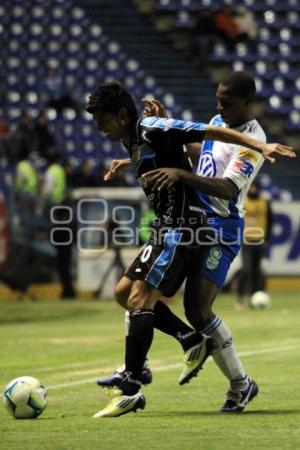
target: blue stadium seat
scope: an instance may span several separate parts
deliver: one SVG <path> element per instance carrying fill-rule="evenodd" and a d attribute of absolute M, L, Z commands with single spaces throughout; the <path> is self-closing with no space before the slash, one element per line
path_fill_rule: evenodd
<path fill-rule="evenodd" d="M 178 11 L 176 17 L 175 22 L 175 26 L 178 28 L 193 28 L 195 25 L 195 20 L 192 14 L 189 12 L 185 10 L 181 11 Z"/>
<path fill-rule="evenodd" d="M 300 129 L 300 112 L 298 107 L 298 110 L 294 109 L 290 112 L 286 125 L 286 128 L 291 131 L 299 131 Z"/>
<path fill-rule="evenodd" d="M 269 85 L 266 81 L 260 78 L 255 78 L 255 80 L 257 91 L 257 97 L 259 98 L 266 99 L 270 97 L 272 90 Z"/>
<path fill-rule="evenodd" d="M 122 48 L 122 42 L 114 42 L 106 35 L 101 27 L 85 16 L 84 11 L 67 0 L 51 0 L 51 8 L 48 0 L 24 0 L 16 1 L 2 0 L 0 7 L 0 37 L 3 44 L 3 67 L 7 74 L 4 84 L 7 95 L 5 106 L 10 124 L 16 124 L 24 106 L 35 116 L 39 108 L 44 107 L 41 96 L 47 65 L 58 68 L 62 73 L 66 85 L 80 102 L 84 102 L 88 93 L 95 89 L 99 82 L 118 78 L 131 90 L 137 99 L 149 94 L 158 96 L 166 102 L 171 115 L 183 116 L 187 119 L 191 118 L 191 111 L 187 110 L 182 111 L 175 103 L 172 93 L 163 91 L 153 76 L 149 76 L 140 66 L 139 62 L 125 55 Z M 259 32 L 259 42 L 257 47 L 244 43 L 238 44 L 235 49 L 229 49 L 224 43 L 215 44 L 212 53 L 212 60 L 216 62 L 230 63 L 234 70 L 243 69 L 252 71 L 257 79 L 258 94 L 261 98 L 270 99 L 269 109 L 278 114 L 287 109 L 287 101 L 291 96 L 296 112 L 298 107 L 299 85 L 288 89 L 291 73 L 295 74 L 300 25 L 299 12 L 297 1 L 289 0 L 265 0 L 243 0 L 242 4 L 257 12 L 258 23 L 262 23 Z M 46 109 L 50 124 L 58 138 L 61 145 L 77 161 L 85 155 L 99 155 L 99 148 L 109 157 L 124 156 L 119 144 L 113 144 L 98 134 L 90 116 L 86 112 L 71 108 L 64 110 L 61 116 L 54 109 Z M 224 6 L 224 2 L 220 0 L 156 0 L 156 8 L 170 13 L 179 18 L 178 24 L 188 27 L 193 25 L 196 12 L 205 9 L 215 10 Z M 240 0 L 233 0 L 229 3 L 235 7 L 241 5 Z M 261 3 L 265 3 L 265 10 L 262 9 Z"/>
<path fill-rule="evenodd" d="M 289 101 L 287 104 L 282 98 L 282 97 L 276 94 L 274 94 L 269 98 L 267 110 L 270 113 L 272 113 L 284 116 L 288 114 L 290 110 L 290 106 Z"/>

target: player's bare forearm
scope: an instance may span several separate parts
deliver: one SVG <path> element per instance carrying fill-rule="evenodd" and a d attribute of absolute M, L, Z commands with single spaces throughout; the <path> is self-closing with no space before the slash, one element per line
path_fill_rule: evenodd
<path fill-rule="evenodd" d="M 159 190 L 167 188 L 176 182 L 180 181 L 194 189 L 208 195 L 226 199 L 230 199 L 237 190 L 237 188 L 229 179 L 223 178 L 211 178 L 199 176 L 185 170 L 176 168 L 162 168 L 147 172 L 147 173 L 142 176 L 147 178 L 147 184 L 154 190 Z"/>
<path fill-rule="evenodd" d="M 230 200 L 234 194 L 237 190 L 237 188 L 229 179 L 223 178 L 212 178 L 195 175 L 196 174 L 183 170 L 179 169 L 179 180 L 198 191 L 208 195 Z"/>
<path fill-rule="evenodd" d="M 188 155 L 192 162 L 193 166 L 197 166 L 201 153 L 201 144 L 199 143 L 194 143 L 190 144 L 186 144 L 186 150 Z"/>
<path fill-rule="evenodd" d="M 292 148 L 278 143 L 264 143 L 256 140 L 247 135 L 232 129 L 217 127 L 211 125 L 207 125 L 205 133 L 205 140 L 218 140 L 222 142 L 235 144 L 243 146 L 262 153 L 265 158 L 266 159 L 273 163 L 275 160 L 274 155 L 280 155 L 290 157 L 295 157 L 296 155 Z"/>
<path fill-rule="evenodd" d="M 240 133 L 235 130 L 227 128 L 219 127 L 208 125 L 206 129 L 205 135 L 205 139 L 210 140 L 218 140 L 222 142 L 235 144 L 247 147 L 257 151 L 261 153 L 263 152 L 263 145 L 264 143 L 252 138 L 247 135 Z"/>

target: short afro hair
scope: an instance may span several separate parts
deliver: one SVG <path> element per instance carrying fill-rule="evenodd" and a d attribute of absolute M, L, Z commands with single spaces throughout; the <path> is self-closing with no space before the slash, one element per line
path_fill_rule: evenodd
<path fill-rule="evenodd" d="M 221 84 L 225 86 L 230 90 L 230 94 L 236 96 L 240 98 L 245 98 L 249 100 L 249 101 L 253 101 L 255 97 L 256 93 L 256 87 L 254 78 L 250 75 L 242 71 L 233 72 L 233 73 L 222 81 L 221 80 Z"/>
<path fill-rule="evenodd" d="M 121 107 L 125 107 L 127 109 L 128 113 L 131 118 L 136 118 L 138 114 L 134 99 L 130 93 L 123 87 L 117 82 L 112 82 L 100 86 L 90 95 L 85 109 L 88 113 L 93 114 L 97 112 L 107 113 L 111 113 L 117 115 Z"/>

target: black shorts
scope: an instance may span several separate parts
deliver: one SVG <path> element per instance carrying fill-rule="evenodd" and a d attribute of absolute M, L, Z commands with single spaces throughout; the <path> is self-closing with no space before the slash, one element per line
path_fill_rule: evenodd
<path fill-rule="evenodd" d="M 147 243 L 126 271 L 125 276 L 132 280 L 142 280 L 161 291 L 164 296 L 168 297 L 172 297 L 178 290 L 187 276 L 187 266 L 189 246 L 181 243 L 183 238 L 181 231 L 173 229 L 166 232 L 160 242 L 152 237 Z"/>

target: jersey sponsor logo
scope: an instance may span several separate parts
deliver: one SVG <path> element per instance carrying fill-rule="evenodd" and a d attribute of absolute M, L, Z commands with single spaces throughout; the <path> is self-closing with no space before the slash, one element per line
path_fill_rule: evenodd
<path fill-rule="evenodd" d="M 209 255 L 206 261 L 206 266 L 209 270 L 213 270 L 217 268 L 220 262 L 222 255 L 222 251 L 219 247 L 215 247 L 210 250 Z"/>
<path fill-rule="evenodd" d="M 216 165 L 211 154 L 212 153 L 206 152 L 201 157 L 199 169 L 199 174 L 208 177 L 214 177 L 216 174 Z"/>
<path fill-rule="evenodd" d="M 232 168 L 234 171 L 240 174 L 249 178 L 250 178 L 254 170 L 254 166 L 247 160 L 238 160 L 233 163 Z"/>
<path fill-rule="evenodd" d="M 230 338 L 226 340 L 222 347 L 224 348 L 224 349 L 229 347 L 232 346 L 232 335 Z"/>
<path fill-rule="evenodd" d="M 258 161 L 259 157 L 256 153 L 251 151 L 251 150 L 246 149 L 242 149 L 239 153 L 239 157 L 249 159 L 247 160 L 254 161 Z"/>

